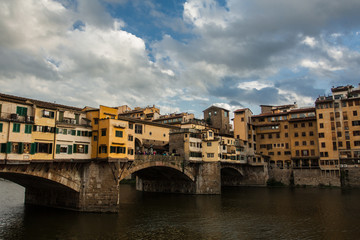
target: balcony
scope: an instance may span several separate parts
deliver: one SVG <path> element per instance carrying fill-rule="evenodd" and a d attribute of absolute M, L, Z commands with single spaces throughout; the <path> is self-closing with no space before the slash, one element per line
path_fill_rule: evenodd
<path fill-rule="evenodd" d="M 90 121 L 91 120 L 86 121 L 88 120 L 82 119 L 77 123 L 76 119 L 66 118 L 63 119 L 59 121 L 56 121 L 56 124 L 59 125 L 78 125 L 90 127 L 91 126 Z"/>
<path fill-rule="evenodd" d="M 21 116 L 15 113 L 0 112 L 0 120 L 13 122 L 30 123 L 34 123 L 34 116 L 27 115 L 25 116 Z"/>

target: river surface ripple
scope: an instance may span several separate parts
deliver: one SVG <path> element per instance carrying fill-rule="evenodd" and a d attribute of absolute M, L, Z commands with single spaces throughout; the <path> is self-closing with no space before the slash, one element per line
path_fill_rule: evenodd
<path fill-rule="evenodd" d="M 187 195 L 148 193 L 137 192 L 132 185 L 121 185 L 121 201 L 119 214 L 109 214 L 83 213 L 30 206 L 24 206 L 24 188 L 10 182 L 0 180 L 0 240 L 29 239 L 69 239 L 73 240 L 84 239 L 162 239 L 170 240 L 175 239 L 185 240 L 190 239 L 360 239 L 360 189 L 351 190 L 310 188 L 247 188 L 243 187 L 223 188 L 223 195 Z"/>

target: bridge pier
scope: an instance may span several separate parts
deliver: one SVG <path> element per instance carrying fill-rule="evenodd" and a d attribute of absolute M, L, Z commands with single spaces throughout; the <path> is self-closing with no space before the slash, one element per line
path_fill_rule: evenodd
<path fill-rule="evenodd" d="M 106 162 L 92 162 L 83 166 L 82 175 L 82 186 L 79 195 L 79 210 L 89 212 L 118 212 L 118 195 L 117 174 L 110 165 Z"/>

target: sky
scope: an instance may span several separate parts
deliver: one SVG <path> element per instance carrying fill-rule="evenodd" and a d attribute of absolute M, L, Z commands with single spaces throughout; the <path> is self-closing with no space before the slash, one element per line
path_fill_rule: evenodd
<path fill-rule="evenodd" d="M 197 118 L 202 118 L 202 111 L 213 104 L 231 110 L 248 107 L 257 115 L 260 110 L 259 105 L 277 105 L 297 103 L 299 107 L 313 106 L 318 95 L 328 95 L 332 86 L 351 85 L 358 86 L 360 69 L 360 0 L 352 0 L 169 0 L 0 0 L 0 92 L 78 107 L 119 106 L 142 107 L 155 105 L 160 108 L 162 114 L 173 112 L 193 112 Z"/>

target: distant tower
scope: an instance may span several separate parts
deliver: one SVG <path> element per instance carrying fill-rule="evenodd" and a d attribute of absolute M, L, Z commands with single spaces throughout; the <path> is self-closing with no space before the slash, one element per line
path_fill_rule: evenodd
<path fill-rule="evenodd" d="M 204 115 L 204 119 L 206 123 L 207 123 L 212 127 L 218 129 L 220 134 L 230 134 L 230 130 L 231 126 L 230 127 L 229 110 L 222 108 L 214 106 L 212 106 L 203 111 Z"/>

